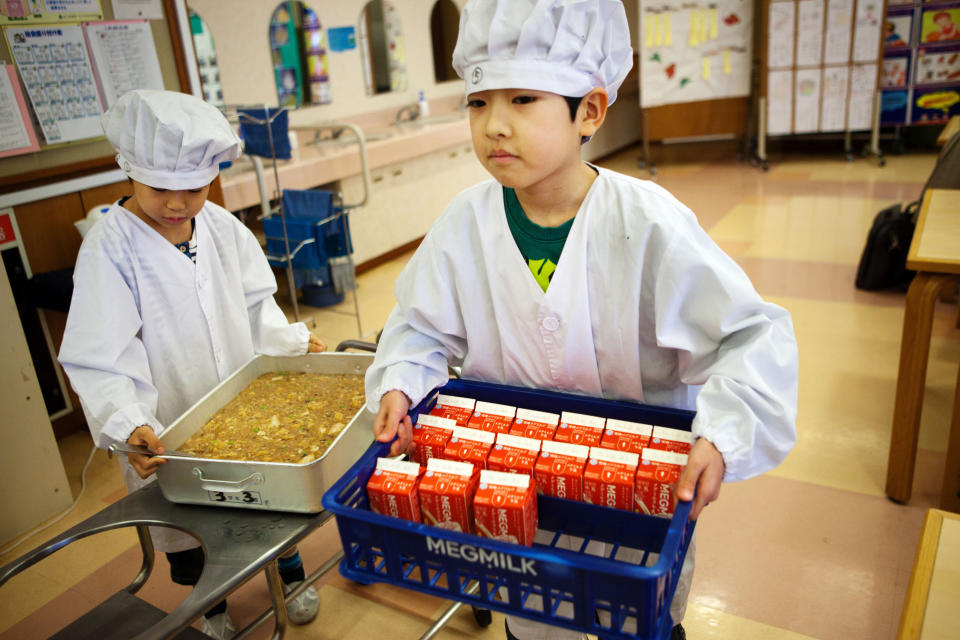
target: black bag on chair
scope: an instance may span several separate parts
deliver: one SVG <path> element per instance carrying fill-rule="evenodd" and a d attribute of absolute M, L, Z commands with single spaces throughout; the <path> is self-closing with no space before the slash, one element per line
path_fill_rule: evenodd
<path fill-rule="evenodd" d="M 906 269 L 906 260 L 915 228 L 919 202 L 912 202 L 905 209 L 898 203 L 880 211 L 876 216 L 868 236 L 858 267 L 855 284 L 858 289 L 873 291 L 896 287 L 905 288 L 911 281 L 915 272 Z"/>
<path fill-rule="evenodd" d="M 934 188 L 960 189 L 960 133 L 956 133 L 944 144 L 933 170 L 920 193 L 919 199 L 903 207 L 898 203 L 880 211 L 875 218 L 859 263 L 855 284 L 858 289 L 872 291 L 893 288 L 906 289 L 916 272 L 906 269 L 906 261 L 917 220 L 920 205 L 927 189 Z"/>

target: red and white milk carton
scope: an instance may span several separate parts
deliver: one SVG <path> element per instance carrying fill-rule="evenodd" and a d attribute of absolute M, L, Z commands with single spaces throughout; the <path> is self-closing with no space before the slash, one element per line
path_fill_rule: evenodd
<path fill-rule="evenodd" d="M 641 455 L 641 460 L 637 470 L 635 490 L 635 511 L 651 515 L 664 516 L 671 516 L 675 509 L 675 486 L 687 461 L 688 455 L 671 451 L 650 448 L 646 448 Z"/>
<path fill-rule="evenodd" d="M 529 475 L 483 470 L 480 474 L 480 484 L 474 499 L 474 513 L 477 533 L 482 536 L 498 540 L 531 546 L 535 535 L 538 521 L 535 482 Z"/>
<path fill-rule="evenodd" d="M 469 420 L 473 413 L 476 402 L 474 399 L 442 394 L 438 394 L 435 406 L 429 413 L 433 415 L 454 420 L 458 426 L 467 426 Z"/>
<path fill-rule="evenodd" d="M 534 472 L 534 466 L 540 452 L 541 441 L 537 439 L 515 436 L 509 434 L 499 433 L 487 459 L 487 468 L 491 470 L 516 473 L 522 473 L 532 476 Z"/>
<path fill-rule="evenodd" d="M 378 513 L 417 522 L 421 521 L 418 494 L 418 487 L 421 470 L 420 465 L 414 462 L 403 461 L 387 458 L 378 458 L 376 467 L 367 484 L 367 492 L 371 510 Z"/>
<path fill-rule="evenodd" d="M 691 443 L 692 437 L 690 431 L 676 429 L 660 426 L 654 426 L 650 440 L 649 448 L 664 450 L 684 454 L 688 454 L 691 448 Z"/>
<path fill-rule="evenodd" d="M 541 446 L 541 453 L 535 464 L 535 476 L 537 483 L 537 490 L 546 495 L 580 501 L 582 500 L 583 473 L 589 456 L 589 447 L 574 444 L 551 441 L 544 441 Z"/>
<path fill-rule="evenodd" d="M 583 502 L 630 511 L 634 510 L 634 489 L 636 472 L 639 460 L 639 454 L 591 447 L 588 461 L 584 471 L 583 488 Z"/>
<path fill-rule="evenodd" d="M 516 407 L 483 401 L 477 401 L 474 411 L 467 425 L 468 427 L 494 433 L 509 433 L 512 424 L 517 411 Z"/>
<path fill-rule="evenodd" d="M 470 463 L 433 458 L 429 461 L 420 483 L 419 492 L 421 513 L 424 523 L 459 532 L 473 533 L 473 501 L 479 482 L 479 471 Z"/>
<path fill-rule="evenodd" d="M 561 415 L 560 424 L 553 439 L 560 442 L 565 442 L 592 447 L 599 447 L 601 442 L 605 423 L 605 418 L 564 411 Z"/>
<path fill-rule="evenodd" d="M 559 414 L 518 408 L 516 418 L 510 431 L 511 435 L 544 440 L 552 440 L 559 421 Z"/>
<path fill-rule="evenodd" d="M 449 460 L 468 462 L 475 465 L 479 469 L 487 469 L 487 459 L 496 437 L 494 433 L 465 427 L 455 427 L 445 449 L 442 457 Z"/>
<path fill-rule="evenodd" d="M 600 446 L 604 448 L 640 454 L 649 443 L 653 428 L 652 425 L 608 418 L 606 424 L 601 441 Z"/>
<path fill-rule="evenodd" d="M 409 452 L 412 459 L 417 462 L 424 465 L 432 458 L 443 458 L 445 448 L 452 435 L 454 429 L 457 425 L 455 421 L 451 419 L 428 414 L 421 414 L 413 428 L 413 440 Z"/>

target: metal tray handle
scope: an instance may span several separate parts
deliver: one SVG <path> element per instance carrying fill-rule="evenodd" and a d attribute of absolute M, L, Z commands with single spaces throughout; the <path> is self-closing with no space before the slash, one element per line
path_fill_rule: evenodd
<path fill-rule="evenodd" d="M 262 484 L 264 480 L 263 475 L 258 472 L 252 474 L 245 479 L 236 481 L 218 480 L 208 478 L 204 478 L 201 468 L 194 468 L 192 472 L 194 476 L 200 480 L 201 488 L 206 491 L 235 492 L 241 492 L 247 490 L 252 486 Z"/>

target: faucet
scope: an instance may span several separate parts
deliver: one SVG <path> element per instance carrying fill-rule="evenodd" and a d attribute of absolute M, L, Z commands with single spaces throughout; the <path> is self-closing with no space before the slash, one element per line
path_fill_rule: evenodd
<path fill-rule="evenodd" d="M 411 103 L 400 108 L 395 117 L 395 123 L 410 122 L 416 120 L 420 114 L 419 104 L 415 103 Z"/>

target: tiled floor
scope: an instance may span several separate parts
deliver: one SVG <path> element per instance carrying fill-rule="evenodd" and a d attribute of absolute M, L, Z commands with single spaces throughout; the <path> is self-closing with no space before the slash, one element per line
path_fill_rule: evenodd
<path fill-rule="evenodd" d="M 883 494 L 903 308 L 903 294 L 859 292 L 853 286 L 856 264 L 874 212 L 890 203 L 915 199 L 935 160 L 931 153 L 889 157 L 885 169 L 866 159 L 846 164 L 839 155 L 772 158 L 769 173 L 732 161 L 728 146 L 691 146 L 663 149 L 656 181 L 688 203 L 715 240 L 739 262 L 764 296 L 791 310 L 799 343 L 801 380 L 798 444 L 782 466 L 764 477 L 725 486 L 720 500 L 709 507 L 698 524 L 698 564 L 685 625 L 690 639 L 827 640 L 894 638 L 925 510 L 936 503 L 960 348 L 955 304 L 942 303 L 938 309 L 931 353 L 914 496 L 909 506 L 893 505 Z M 44 638 L 131 580 L 140 562 L 132 531 L 106 533 L 70 546 L 0 588 L 0 640 Z M 321 615 L 313 624 L 291 630 L 286 637 L 323 639 L 418 638 L 447 606 L 443 601 L 383 586 L 357 587 L 334 572 L 321 581 Z M 123 495 L 119 472 L 103 452 L 97 452 L 88 473 L 86 490 L 75 513 L 0 559 L 1 564 Z M 361 275 L 358 295 L 364 339 L 372 340 L 393 305 L 392 283 L 406 260 L 402 257 Z M 359 335 L 350 298 L 336 309 L 300 308 L 329 346 Z M 242 625 L 269 603 L 262 579 L 254 579 L 231 598 L 231 611 Z M 462 608 L 438 638 L 503 638 L 501 615 L 484 631 L 476 626 L 468 608 Z M 187 592 L 168 581 L 164 559 L 140 595 L 163 609 L 173 607 Z M 310 536 L 301 549 L 310 570 L 332 554 L 340 544 L 331 523 Z M 76 493 L 90 438 L 76 434 L 60 444 Z M 647 178 L 636 166 L 637 149 L 629 149 L 601 162 L 603 166 Z M 265 627 L 255 637 L 268 637 Z"/>

